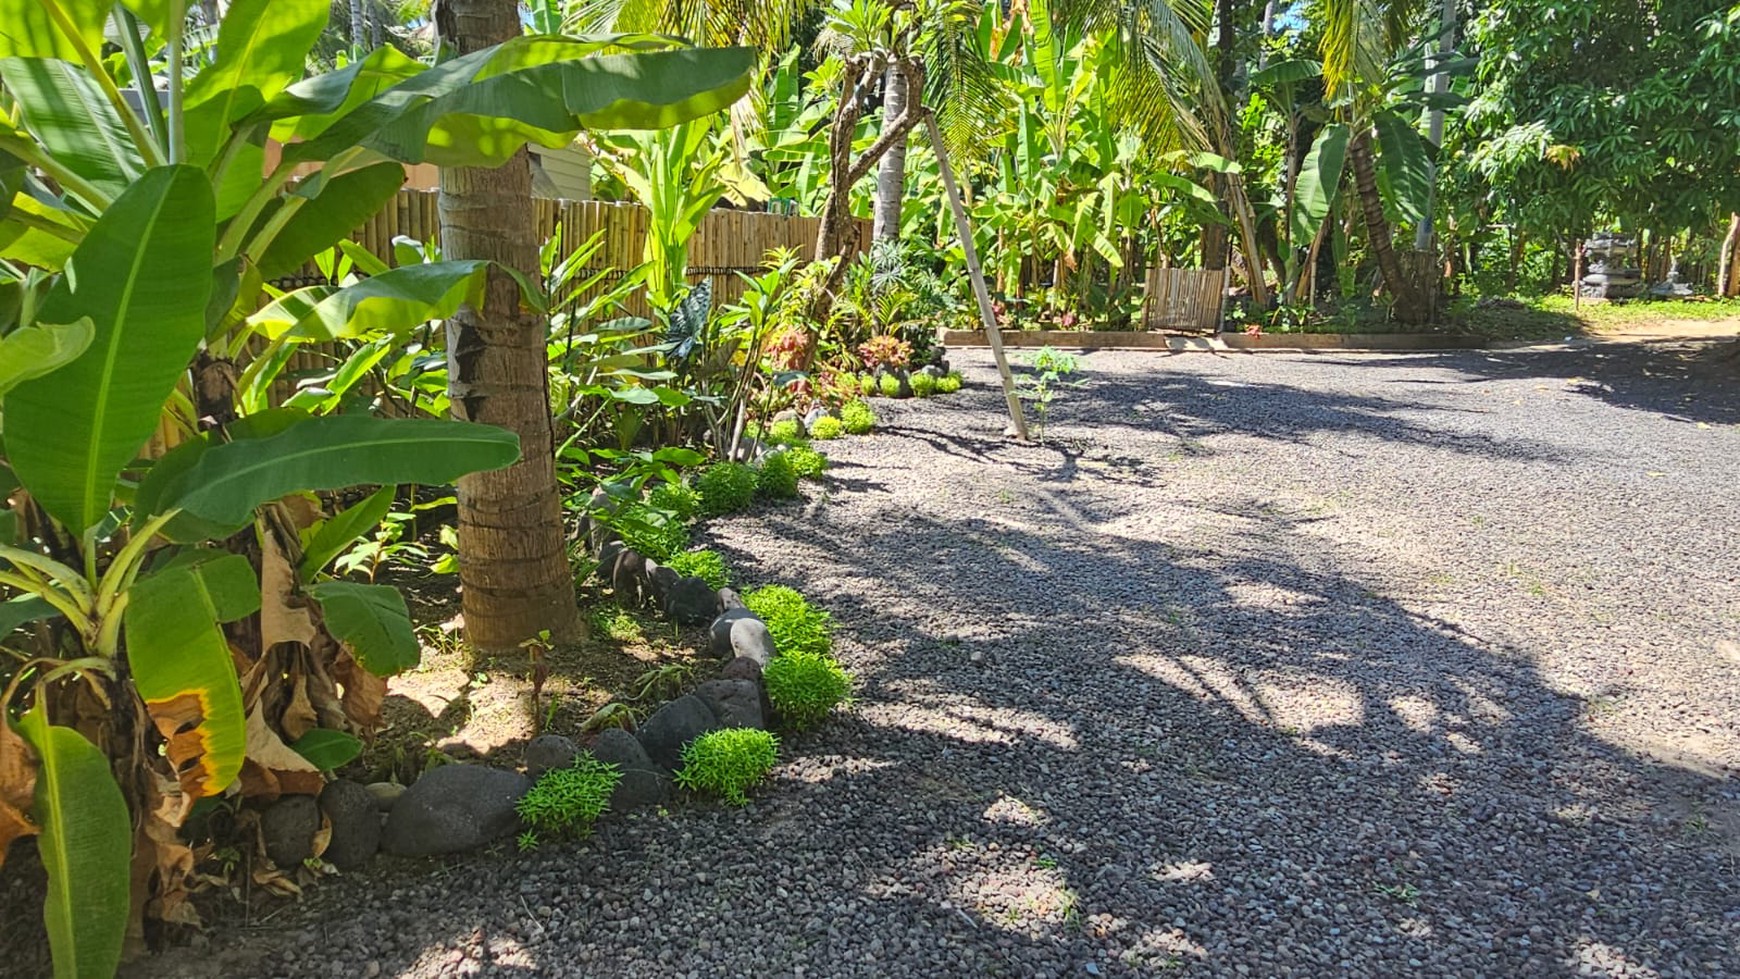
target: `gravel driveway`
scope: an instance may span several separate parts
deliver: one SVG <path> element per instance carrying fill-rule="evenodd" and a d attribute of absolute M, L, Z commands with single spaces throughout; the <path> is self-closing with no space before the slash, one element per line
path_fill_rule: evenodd
<path fill-rule="evenodd" d="M 1099 354 L 1084 358 L 1086 387 L 1063 394 L 1043 448 L 1007 444 L 988 357 L 963 354 L 968 390 L 934 402 L 879 402 L 881 433 L 827 446 L 836 466 L 825 492 L 711 529 L 750 580 L 794 583 L 837 614 L 842 656 L 861 679 L 856 707 L 818 733 L 790 741 L 776 784 L 741 811 L 699 807 L 614 821 L 585 846 L 486 856 L 325 887 L 304 907 L 246 941 L 271 950 L 245 971 L 285 975 L 892 976 L 993 975 L 1740 976 L 1740 392 L 1687 369 L 1677 348 L 1605 347 L 1579 351 L 1372 356 Z"/>

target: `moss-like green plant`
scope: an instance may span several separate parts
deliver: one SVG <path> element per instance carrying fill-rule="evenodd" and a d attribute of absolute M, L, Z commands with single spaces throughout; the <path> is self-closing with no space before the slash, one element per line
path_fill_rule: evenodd
<path fill-rule="evenodd" d="M 770 453 L 762 459 L 757 470 L 759 493 L 771 499 L 789 499 L 798 496 L 798 477 L 792 465 L 787 452 L 782 450 Z"/>
<path fill-rule="evenodd" d="M 824 454 L 806 445 L 792 447 L 785 452 L 794 471 L 800 479 L 819 479 L 828 466 L 828 460 Z M 825 420 L 833 421 L 835 429 L 840 427 L 838 420 L 826 415 Z M 818 419 L 818 427 L 823 419 Z"/>
<path fill-rule="evenodd" d="M 860 376 L 858 385 L 860 393 L 867 395 L 875 394 L 878 388 L 876 378 L 871 374 L 867 373 Z"/>
<path fill-rule="evenodd" d="M 867 434 L 873 429 L 877 420 L 873 410 L 864 401 L 852 401 L 843 406 L 840 411 L 841 419 L 846 432 L 855 435 Z"/>
<path fill-rule="evenodd" d="M 589 835 L 593 823 L 608 807 L 608 802 L 622 776 L 618 766 L 583 754 L 571 766 L 546 772 L 529 792 L 519 800 L 515 808 L 528 831 L 519 840 L 520 849 L 534 849 L 544 836 L 558 836 L 579 839 Z"/>
<path fill-rule="evenodd" d="M 665 482 L 655 486 L 648 495 L 647 505 L 653 509 L 668 512 L 680 521 L 688 521 L 694 519 L 700 511 L 701 497 L 697 491 L 685 484 Z"/>
<path fill-rule="evenodd" d="M 695 480 L 695 488 L 700 493 L 702 512 L 715 516 L 729 514 L 746 509 L 753 501 L 758 481 L 757 473 L 747 465 L 733 462 L 720 462 L 709 467 Z"/>
<path fill-rule="evenodd" d="M 742 805 L 748 802 L 746 791 L 764 778 L 777 761 L 778 740 L 772 733 L 752 728 L 728 728 L 703 734 L 684 747 L 682 753 L 682 766 L 674 776 L 678 784 L 690 790 L 715 794 L 734 804 Z"/>
<path fill-rule="evenodd" d="M 899 395 L 901 385 L 898 378 L 890 374 L 883 374 L 878 381 L 878 389 L 881 396 L 893 398 Z"/>
<path fill-rule="evenodd" d="M 940 394 L 951 394 L 960 390 L 963 383 L 963 377 L 957 372 L 951 372 L 937 380 L 936 391 Z"/>
<path fill-rule="evenodd" d="M 837 661 L 830 656 L 804 651 L 794 651 L 775 656 L 765 669 L 763 675 L 769 699 L 777 715 L 789 726 L 799 729 L 811 726 L 821 721 L 836 707 L 848 700 L 852 678 Z"/>
<path fill-rule="evenodd" d="M 610 520 L 626 547 L 661 562 L 689 547 L 690 535 L 687 526 L 666 511 L 657 510 L 645 504 L 636 503 L 623 506 Z"/>
<path fill-rule="evenodd" d="M 637 619 L 627 610 L 605 605 L 594 612 L 591 620 L 595 632 L 619 643 L 637 642 L 643 639 L 642 627 Z"/>
<path fill-rule="evenodd" d="M 811 433 L 814 438 L 821 440 L 829 440 L 841 437 L 844 433 L 844 427 L 841 419 L 830 416 L 822 416 L 811 426 Z"/>
<path fill-rule="evenodd" d="M 716 590 L 729 586 L 733 577 L 721 553 L 708 549 L 696 551 L 686 551 L 672 556 L 665 564 L 681 575 L 701 578 L 711 587 Z"/>
<path fill-rule="evenodd" d="M 781 654 L 800 651 L 823 655 L 831 654 L 833 621 L 827 612 L 813 608 L 799 592 L 786 586 L 771 585 L 754 589 L 744 596 L 745 605 L 765 623 L 777 651 Z"/>
<path fill-rule="evenodd" d="M 920 371 L 912 374 L 909 380 L 912 393 L 915 397 L 928 398 L 937 392 L 937 379 L 934 375 Z"/>
<path fill-rule="evenodd" d="M 777 444 L 788 444 L 799 441 L 803 438 L 803 429 L 801 423 L 794 419 L 788 418 L 773 422 L 767 430 L 767 440 Z"/>

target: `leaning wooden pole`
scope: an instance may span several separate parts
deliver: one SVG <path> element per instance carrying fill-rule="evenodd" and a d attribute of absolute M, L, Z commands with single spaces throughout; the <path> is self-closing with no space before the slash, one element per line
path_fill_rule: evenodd
<path fill-rule="evenodd" d="M 924 111 L 925 123 L 936 155 L 942 180 L 948 196 L 983 325 L 1001 380 L 1014 434 L 1023 441 L 1029 438 L 1027 427 L 1013 378 L 1005 354 L 1000 332 L 976 249 L 970 224 L 934 114 L 927 107 Z"/>

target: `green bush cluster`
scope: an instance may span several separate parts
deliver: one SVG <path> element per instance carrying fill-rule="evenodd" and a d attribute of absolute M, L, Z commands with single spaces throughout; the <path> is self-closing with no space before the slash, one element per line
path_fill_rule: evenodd
<path fill-rule="evenodd" d="M 830 415 L 819 418 L 811 427 L 811 433 L 814 438 L 821 440 L 831 440 L 841 437 L 844 433 L 844 427 L 841 420 Z"/>
<path fill-rule="evenodd" d="M 868 395 L 875 394 L 878 389 L 877 380 L 874 375 L 867 373 L 860 376 L 858 380 L 858 387 L 861 394 Z"/>
<path fill-rule="evenodd" d="M 748 508 L 753 501 L 758 483 L 757 471 L 746 465 L 733 462 L 720 462 L 709 467 L 695 480 L 695 488 L 699 492 L 702 510 L 706 515 L 718 516 L 737 512 Z"/>
<path fill-rule="evenodd" d="M 610 521 L 626 547 L 661 562 L 689 547 L 690 535 L 686 525 L 665 511 L 656 510 L 644 503 L 623 506 Z"/>
<path fill-rule="evenodd" d="M 936 387 L 937 394 L 950 394 L 961 390 L 963 379 L 959 372 L 951 372 L 943 377 L 938 379 Z"/>
<path fill-rule="evenodd" d="M 921 371 L 911 375 L 909 381 L 912 393 L 915 397 L 926 398 L 931 397 L 937 390 L 937 379 L 934 375 Z"/>
<path fill-rule="evenodd" d="M 840 411 L 841 420 L 846 432 L 855 435 L 866 434 L 872 430 L 877 419 L 869 405 L 862 401 L 852 401 L 843 406 Z"/>
<path fill-rule="evenodd" d="M 900 380 L 892 374 L 883 374 L 878 381 L 878 389 L 880 394 L 885 397 L 898 397 L 900 390 Z"/>
<path fill-rule="evenodd" d="M 583 838 L 589 834 L 593 823 L 608 807 L 608 802 L 622 776 L 618 766 L 583 754 L 571 766 L 546 772 L 529 792 L 518 801 L 516 809 L 527 830 L 518 838 L 521 849 L 536 848 L 543 835 Z"/>
<path fill-rule="evenodd" d="M 777 715 L 789 726 L 799 729 L 811 726 L 821 721 L 836 707 L 848 699 L 851 677 L 837 661 L 830 656 L 807 651 L 796 650 L 777 654 L 764 670 L 763 675 L 769 699 Z"/>
<path fill-rule="evenodd" d="M 673 555 L 664 564 L 681 575 L 700 578 L 713 589 L 718 590 L 729 586 L 733 577 L 721 553 L 710 549 L 696 551 L 686 551 Z"/>
<path fill-rule="evenodd" d="M 830 654 L 832 649 L 832 618 L 827 612 L 813 608 L 799 592 L 786 586 L 771 585 L 754 589 L 744 596 L 745 605 L 765 623 L 778 653 L 807 652 L 822 655 Z"/>
<path fill-rule="evenodd" d="M 789 499 L 798 496 L 798 477 L 785 450 L 768 453 L 761 461 L 757 469 L 758 489 L 761 494 L 771 499 Z"/>
<path fill-rule="evenodd" d="M 700 513 L 701 501 L 700 494 L 686 484 L 665 482 L 654 487 L 648 495 L 647 501 L 648 507 L 670 513 L 678 520 L 686 522 L 695 518 Z"/>
<path fill-rule="evenodd" d="M 827 468 L 828 460 L 822 453 L 806 445 L 792 447 L 785 452 L 796 475 L 801 479 L 819 479 Z M 817 421 L 818 428 L 823 420 L 833 420 L 835 429 L 839 427 L 839 421 L 828 416 Z"/>
<path fill-rule="evenodd" d="M 752 728 L 728 728 L 703 734 L 685 746 L 682 752 L 682 766 L 674 775 L 678 784 L 690 790 L 715 794 L 734 804 L 742 805 L 748 802 L 746 791 L 764 778 L 777 761 L 778 740 L 772 733 Z"/>
<path fill-rule="evenodd" d="M 620 643 L 637 642 L 644 638 L 640 622 L 629 611 L 611 606 L 605 606 L 594 612 L 591 620 L 594 632 Z"/>
<path fill-rule="evenodd" d="M 766 431 L 768 441 L 778 444 L 788 444 L 799 441 L 803 438 L 804 434 L 801 423 L 794 419 L 788 418 L 773 422 Z"/>

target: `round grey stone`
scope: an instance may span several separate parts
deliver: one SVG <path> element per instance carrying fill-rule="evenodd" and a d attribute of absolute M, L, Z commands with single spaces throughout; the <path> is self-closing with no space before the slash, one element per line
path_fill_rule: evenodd
<path fill-rule="evenodd" d="M 681 751 L 686 744 L 702 734 L 720 727 L 719 721 L 704 701 L 693 695 L 687 695 L 667 703 L 652 714 L 638 731 L 638 738 L 653 763 L 663 770 L 674 770 L 681 765 Z"/>
<path fill-rule="evenodd" d="M 284 796 L 265 810 L 261 817 L 261 830 L 268 857 L 281 869 L 292 869 L 313 854 L 313 841 L 322 824 L 319 809 L 314 797 L 306 795 Z"/>
<path fill-rule="evenodd" d="M 521 773 L 478 765 L 454 764 L 440 766 L 424 774 L 394 805 L 388 817 L 383 836 L 383 849 L 400 856 L 423 856 L 459 852 L 481 846 L 512 832 L 520 825 L 516 805 L 533 783 Z"/>
<path fill-rule="evenodd" d="M 366 786 L 347 780 L 337 780 L 327 785 L 319 797 L 319 808 L 331 825 L 331 836 L 322 858 L 343 870 L 353 870 L 366 864 L 379 849 L 382 831 L 380 810 L 375 796 Z"/>
<path fill-rule="evenodd" d="M 547 771 L 566 767 L 572 764 L 578 753 L 578 749 L 572 740 L 564 736 L 555 734 L 545 734 L 531 740 L 524 750 L 524 760 L 528 776 L 535 780 Z"/>

